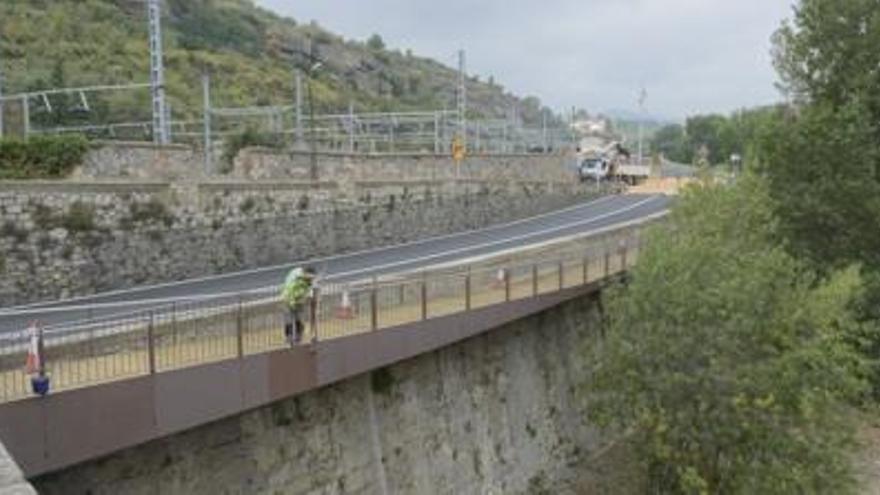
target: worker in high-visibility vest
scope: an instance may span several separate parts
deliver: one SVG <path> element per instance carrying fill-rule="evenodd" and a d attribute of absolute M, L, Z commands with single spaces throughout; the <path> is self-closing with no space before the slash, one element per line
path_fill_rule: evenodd
<path fill-rule="evenodd" d="M 281 294 L 281 298 L 285 309 L 285 329 L 285 337 L 291 346 L 301 343 L 305 328 L 303 317 L 307 303 L 313 295 L 316 273 L 312 267 L 293 268 L 285 279 Z"/>

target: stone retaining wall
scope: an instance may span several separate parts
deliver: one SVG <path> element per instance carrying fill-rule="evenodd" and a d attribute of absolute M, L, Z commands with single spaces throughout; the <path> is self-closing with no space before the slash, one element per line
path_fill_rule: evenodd
<path fill-rule="evenodd" d="M 240 151 L 233 163 L 225 163 L 221 149 L 215 150 L 210 171 L 206 167 L 203 151 L 189 146 L 175 145 L 156 147 L 145 143 L 100 142 L 88 153 L 82 166 L 75 171 L 73 179 L 158 180 L 203 180 L 207 177 L 227 177 L 234 180 L 310 180 L 311 154 L 302 151 L 249 148 Z M 449 155 L 401 153 L 353 154 L 320 151 L 317 155 L 319 180 L 341 182 L 369 180 L 434 180 L 451 179 L 564 181 L 575 180 L 571 157 L 563 154 L 520 154 L 471 156 L 466 159 L 459 170 Z"/>
<path fill-rule="evenodd" d="M 549 211 L 583 200 L 587 194 L 577 183 L 449 181 L 414 180 L 311 184 L 291 181 L 174 183 L 164 182 L 0 182 L 0 306 L 77 296 L 138 285 L 172 281 L 417 240 L 421 238 L 475 228 Z"/>

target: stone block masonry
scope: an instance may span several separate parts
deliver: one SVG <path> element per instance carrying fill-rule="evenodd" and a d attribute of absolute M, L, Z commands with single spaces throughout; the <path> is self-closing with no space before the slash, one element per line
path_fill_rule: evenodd
<path fill-rule="evenodd" d="M 254 411 L 32 480 L 40 493 L 73 495 L 244 494 L 426 494 L 617 493 L 638 492 L 621 481 L 600 492 L 596 467 L 603 451 L 602 439 L 586 420 L 585 399 L 580 389 L 588 376 L 588 363 L 582 358 L 585 347 L 596 344 L 601 323 L 598 303 L 587 296 L 508 325 L 462 343 Z M 638 477 L 628 473 L 621 478 L 632 485 Z"/>
<path fill-rule="evenodd" d="M 241 149 L 232 163 L 225 163 L 220 149 L 215 151 L 213 170 L 205 170 L 204 152 L 189 146 L 173 145 L 158 148 L 144 143 L 105 142 L 97 144 L 86 156 L 83 164 L 74 172 L 74 179 L 151 180 L 177 181 L 182 180 L 198 181 L 210 177 L 224 177 L 220 172 L 226 170 L 226 177 L 235 180 L 310 180 L 311 156 L 308 152 L 259 148 Z M 384 180 L 439 180 L 461 178 L 480 180 L 576 181 L 573 156 L 564 154 L 537 154 L 475 155 L 467 158 L 459 170 L 450 156 L 419 153 L 354 154 L 334 152 L 317 152 L 319 180 L 346 183 L 380 178 Z"/>
<path fill-rule="evenodd" d="M 574 182 L 482 181 L 443 181 L 421 180 L 330 182 L 316 184 L 278 180 L 271 182 L 238 181 L 224 182 L 0 182 L 0 307 L 215 274 L 412 241 L 430 236 L 478 228 L 560 208 L 585 199 L 587 192 Z"/>

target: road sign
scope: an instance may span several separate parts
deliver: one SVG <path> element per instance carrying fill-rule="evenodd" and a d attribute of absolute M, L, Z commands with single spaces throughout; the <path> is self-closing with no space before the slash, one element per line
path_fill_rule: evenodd
<path fill-rule="evenodd" d="M 466 157 L 466 148 L 463 142 L 460 137 L 456 137 L 452 143 L 452 156 L 456 163 L 460 165 Z"/>

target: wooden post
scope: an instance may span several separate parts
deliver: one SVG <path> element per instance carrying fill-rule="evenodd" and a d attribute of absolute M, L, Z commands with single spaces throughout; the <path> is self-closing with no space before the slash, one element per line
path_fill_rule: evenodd
<path fill-rule="evenodd" d="M 586 256 L 583 259 L 583 285 L 587 285 L 589 282 L 589 266 L 590 258 Z"/>
<path fill-rule="evenodd" d="M 559 291 L 563 290 L 564 286 L 564 261 L 560 261 L 558 267 L 559 271 L 558 276 L 559 274 Z"/>
<path fill-rule="evenodd" d="M 148 332 L 147 336 L 148 340 L 148 365 L 150 374 L 156 374 L 156 359 L 154 341 L 154 315 L 152 311 L 149 311 L 149 317 Z"/>
<path fill-rule="evenodd" d="M 504 271 L 505 293 L 505 301 L 510 303 L 511 299 L 511 282 L 510 269 L 505 268 Z"/>
<path fill-rule="evenodd" d="M 621 258 L 621 265 L 622 271 L 626 271 L 627 267 L 627 245 L 626 241 L 623 241 L 621 245 L 621 254 L 620 252 Z"/>

